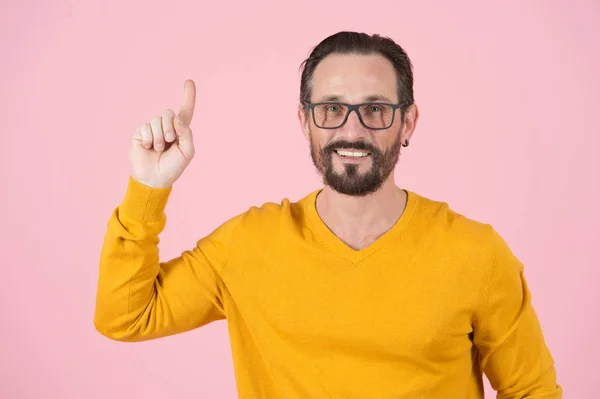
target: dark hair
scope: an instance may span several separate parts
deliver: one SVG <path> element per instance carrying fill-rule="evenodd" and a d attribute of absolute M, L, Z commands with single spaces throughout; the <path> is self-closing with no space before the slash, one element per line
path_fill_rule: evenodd
<path fill-rule="evenodd" d="M 300 66 L 301 72 L 300 103 L 304 105 L 310 102 L 312 91 L 312 79 L 316 68 L 321 61 L 330 54 L 360 54 L 364 55 L 379 54 L 388 59 L 392 64 L 396 72 L 397 82 L 397 90 L 399 102 L 402 106 L 401 111 L 402 118 L 407 107 L 414 104 L 412 64 L 404 49 L 388 37 L 383 37 L 377 34 L 371 35 L 356 32 L 342 31 L 327 37 L 314 48 L 307 59 Z M 309 108 L 305 107 L 305 111 Z"/>

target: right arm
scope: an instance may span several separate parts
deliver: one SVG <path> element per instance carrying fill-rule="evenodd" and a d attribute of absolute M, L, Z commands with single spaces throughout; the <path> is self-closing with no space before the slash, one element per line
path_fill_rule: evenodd
<path fill-rule="evenodd" d="M 224 284 L 219 275 L 227 259 L 227 248 L 232 232 L 235 219 L 222 225 L 208 236 L 198 241 L 196 247 L 182 253 L 179 257 L 163 262 L 159 262 L 158 235 L 165 228 L 166 219 L 164 210 L 174 182 L 179 178 L 192 159 L 195 153 L 190 125 L 194 111 L 195 99 L 195 83 L 188 79 L 184 85 L 184 100 L 178 114 L 168 110 L 139 127 L 133 136 L 130 156 L 132 170 L 125 197 L 110 218 L 101 253 L 94 323 L 99 332 L 112 339 L 123 341 L 141 341 L 180 333 L 225 317 L 223 302 Z"/>
<path fill-rule="evenodd" d="M 195 247 L 182 253 L 179 257 L 163 262 L 159 262 L 158 235 L 165 227 L 166 219 L 164 211 L 171 188 L 151 188 L 130 177 L 124 201 L 112 212 L 101 253 L 94 323 L 97 330 L 109 338 L 121 341 L 143 341 L 175 334 L 193 329 L 225 317 L 223 306 L 223 295 L 224 285 L 219 274 L 227 259 L 227 247 L 233 232 L 235 219 L 227 222 L 199 241 Z"/>

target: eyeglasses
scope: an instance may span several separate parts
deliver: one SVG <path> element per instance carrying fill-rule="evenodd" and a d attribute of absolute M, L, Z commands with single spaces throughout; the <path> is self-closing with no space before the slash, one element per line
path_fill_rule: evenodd
<path fill-rule="evenodd" d="M 380 102 L 356 104 L 355 105 L 337 102 L 323 102 L 319 103 L 306 103 L 311 111 L 315 125 L 320 128 L 325 129 L 335 129 L 339 128 L 345 124 L 351 111 L 356 111 L 362 125 L 369 129 L 380 130 L 385 130 L 392 126 L 396 109 L 402 108 L 402 104 L 378 103 Z"/>

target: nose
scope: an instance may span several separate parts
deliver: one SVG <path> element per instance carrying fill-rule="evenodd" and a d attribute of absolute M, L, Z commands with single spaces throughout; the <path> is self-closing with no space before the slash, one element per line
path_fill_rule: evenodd
<path fill-rule="evenodd" d="M 354 110 L 350 112 L 344 125 L 339 128 L 340 136 L 344 137 L 350 141 L 355 140 L 360 138 L 364 138 L 368 136 L 368 129 L 363 126 L 359 118 L 358 111 Z"/>

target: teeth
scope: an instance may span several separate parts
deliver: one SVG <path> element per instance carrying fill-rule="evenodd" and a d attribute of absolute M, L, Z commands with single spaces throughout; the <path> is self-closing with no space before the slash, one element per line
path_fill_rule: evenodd
<path fill-rule="evenodd" d="M 345 151 L 341 150 L 337 150 L 337 152 L 339 155 L 352 157 L 364 157 L 368 155 L 368 153 L 362 152 Z"/>

